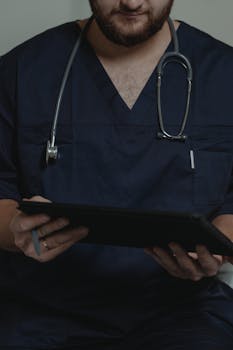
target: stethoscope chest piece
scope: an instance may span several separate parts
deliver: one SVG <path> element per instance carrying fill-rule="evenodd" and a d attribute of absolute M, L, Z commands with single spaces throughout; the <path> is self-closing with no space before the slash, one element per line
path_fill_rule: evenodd
<path fill-rule="evenodd" d="M 56 145 L 52 146 L 50 142 L 50 140 L 47 141 L 46 154 L 46 162 L 47 166 L 49 162 L 51 160 L 56 160 L 58 157 L 58 147 Z"/>

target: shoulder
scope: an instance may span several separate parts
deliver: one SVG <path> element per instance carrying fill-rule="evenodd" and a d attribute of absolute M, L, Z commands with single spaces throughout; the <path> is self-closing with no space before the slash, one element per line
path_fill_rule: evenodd
<path fill-rule="evenodd" d="M 189 51 L 190 57 L 194 65 L 197 64 L 200 66 L 204 64 L 211 66 L 214 62 L 215 69 L 218 66 L 225 65 L 226 63 L 231 67 L 233 67 L 233 47 L 215 38 L 209 34 L 186 23 L 181 21 L 181 25 L 182 43 L 184 47 L 180 49 L 182 50 Z"/>
<path fill-rule="evenodd" d="M 62 69 L 69 56 L 73 46 L 79 35 L 80 31 L 76 22 L 69 22 L 47 30 L 41 33 L 19 45 L 4 55 L 0 59 L 0 91 L 13 95 L 17 87 L 25 90 L 25 83 L 36 80 L 39 83 L 41 79 L 45 81 L 49 71 L 60 72 Z"/>
<path fill-rule="evenodd" d="M 79 34 L 79 30 L 78 25 L 74 22 L 69 22 L 49 29 L 45 31 L 24 42 L 13 49 L 1 57 L 0 62 L 1 66 L 9 66 L 16 65 L 18 66 L 22 64 L 26 65 L 32 62 L 36 62 L 45 56 L 48 59 L 51 55 L 54 59 L 54 54 L 63 54 L 65 50 L 70 48 L 73 44 Z"/>
<path fill-rule="evenodd" d="M 225 43 L 200 30 L 181 21 L 180 42 L 180 51 L 189 58 L 193 69 L 193 89 L 192 100 L 195 123 L 199 125 L 233 125 L 232 110 L 232 95 L 233 67 L 233 48 Z"/>

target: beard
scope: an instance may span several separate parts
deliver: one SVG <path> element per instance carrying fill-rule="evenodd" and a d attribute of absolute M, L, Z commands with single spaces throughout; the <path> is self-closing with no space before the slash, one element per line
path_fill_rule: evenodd
<path fill-rule="evenodd" d="M 147 20 L 140 28 L 136 29 L 137 24 L 133 23 L 134 21 L 125 19 L 124 22 L 118 23 L 114 21 L 114 17 L 122 12 L 127 16 L 132 14 L 132 10 L 125 5 L 122 4 L 118 9 L 114 9 L 110 14 L 106 15 L 101 11 L 101 9 L 96 0 L 89 0 L 93 15 L 99 27 L 102 32 L 109 40 L 118 45 L 121 45 L 127 47 L 131 47 L 146 41 L 155 34 L 160 31 L 170 14 L 174 1 L 175 0 L 169 0 L 167 4 L 158 12 L 154 14 L 152 9 L 148 9 L 142 16 L 147 16 Z"/>

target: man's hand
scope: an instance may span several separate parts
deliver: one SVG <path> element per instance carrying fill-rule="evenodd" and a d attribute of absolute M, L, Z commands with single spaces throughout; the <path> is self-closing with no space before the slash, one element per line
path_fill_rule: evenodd
<path fill-rule="evenodd" d="M 15 244 L 24 254 L 40 262 L 46 262 L 53 259 L 73 245 L 73 244 L 86 237 L 88 233 L 88 229 L 83 227 L 71 229 L 64 229 L 69 225 L 69 221 L 65 218 L 59 218 L 55 220 L 52 220 L 47 216 L 43 214 L 35 215 L 27 215 L 19 211 L 18 211 L 11 221 L 10 225 L 10 229 L 14 236 Z M 33 245 L 31 232 L 33 229 L 37 230 L 40 241 L 41 249 L 41 254 L 39 257 L 36 253 Z M 42 197 L 34 196 L 28 201 L 51 202 Z"/>
<path fill-rule="evenodd" d="M 233 215 L 231 214 L 223 214 L 225 215 L 220 215 L 215 218 L 212 222 L 212 224 L 216 226 L 224 235 L 232 241 L 233 241 Z M 233 257 L 225 257 L 226 261 L 232 263 L 233 265 Z"/>
<path fill-rule="evenodd" d="M 223 263 L 228 262 L 233 263 L 233 258 L 211 254 L 205 246 L 198 245 L 196 248 L 196 253 L 188 253 L 178 244 L 172 242 L 169 246 L 169 250 L 162 249 L 158 247 L 150 248 L 146 248 L 145 252 L 150 255 L 170 274 L 175 277 L 183 279 L 189 279 L 193 281 L 198 281 L 204 277 L 211 277 L 216 275 Z M 233 241 L 233 215 L 222 215 L 215 218 L 212 223 L 224 234 Z"/>
<path fill-rule="evenodd" d="M 187 253 L 180 245 L 172 242 L 169 246 L 170 250 L 169 251 L 162 249 L 158 247 L 150 248 L 146 248 L 145 252 L 150 255 L 170 274 L 175 277 L 183 279 L 189 279 L 193 281 L 198 281 L 205 277 L 210 277 L 215 276 L 218 272 L 220 268 L 225 261 L 224 257 L 216 255 L 212 255 L 205 246 L 200 245 L 196 247 L 196 253 Z"/>

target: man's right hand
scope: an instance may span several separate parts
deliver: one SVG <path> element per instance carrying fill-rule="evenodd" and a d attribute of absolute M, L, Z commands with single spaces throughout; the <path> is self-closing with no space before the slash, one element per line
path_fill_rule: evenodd
<path fill-rule="evenodd" d="M 88 233 L 88 229 L 84 227 L 74 228 L 67 228 L 69 221 L 65 218 L 60 218 L 53 220 L 45 214 L 31 215 L 27 215 L 18 210 L 17 212 L 10 222 L 10 229 L 14 237 L 15 245 L 26 255 L 40 262 L 46 262 L 51 260 L 65 251 L 80 240 L 86 237 Z M 32 239 L 32 230 L 36 228 L 40 242 L 41 253 L 39 257 L 35 251 Z M 28 201 L 51 202 L 44 198 L 39 196 L 38 196 L 34 196 Z"/>

